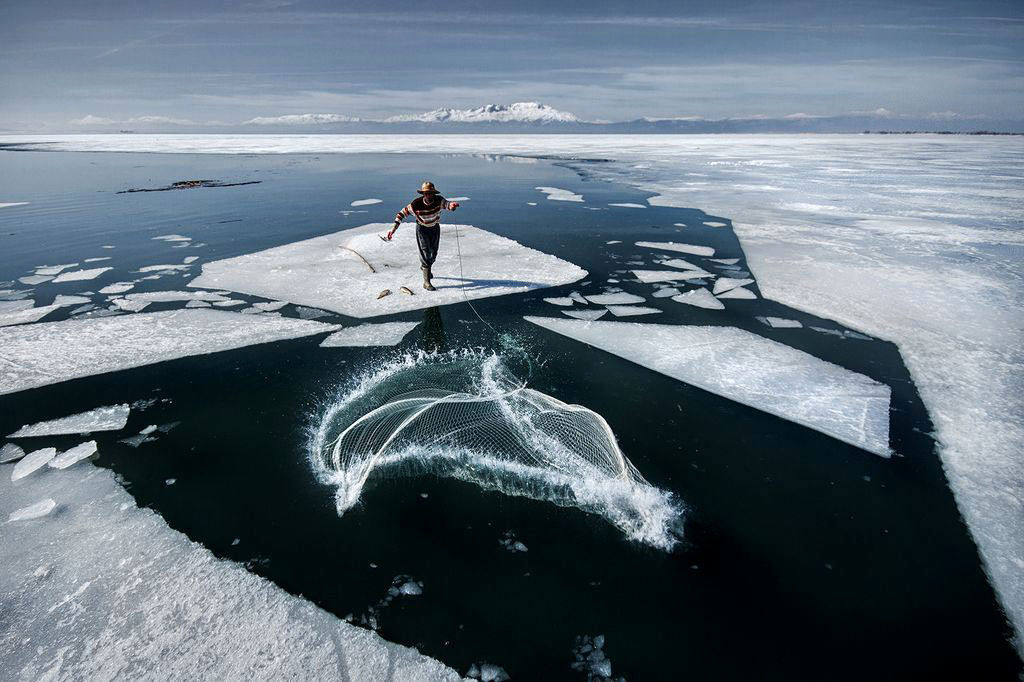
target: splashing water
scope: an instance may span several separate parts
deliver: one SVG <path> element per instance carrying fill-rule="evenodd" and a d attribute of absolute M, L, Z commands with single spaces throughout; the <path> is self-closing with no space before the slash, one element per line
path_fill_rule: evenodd
<path fill-rule="evenodd" d="M 507 368 L 500 355 L 473 351 L 407 355 L 366 375 L 324 412 L 310 442 L 310 461 L 320 481 L 336 488 L 336 506 L 340 516 L 357 503 L 368 479 L 372 476 L 434 474 L 474 483 L 482 488 L 580 509 L 603 517 L 632 539 L 668 551 L 679 540 L 683 507 L 670 493 L 650 485 L 620 450 L 609 424 L 598 414 L 580 405 L 571 405 L 526 386 Z"/>

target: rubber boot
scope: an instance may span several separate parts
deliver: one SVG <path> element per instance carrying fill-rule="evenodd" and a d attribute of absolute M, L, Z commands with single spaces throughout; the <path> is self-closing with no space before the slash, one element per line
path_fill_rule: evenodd
<path fill-rule="evenodd" d="M 420 266 L 423 273 L 423 289 L 430 291 L 434 291 L 437 289 L 431 284 L 431 279 L 432 275 L 430 267 Z"/>

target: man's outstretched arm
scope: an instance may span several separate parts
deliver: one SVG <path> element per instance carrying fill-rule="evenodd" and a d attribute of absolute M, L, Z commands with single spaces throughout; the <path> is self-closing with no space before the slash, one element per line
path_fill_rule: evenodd
<path fill-rule="evenodd" d="M 459 203 L 452 201 L 444 200 L 443 204 L 443 208 L 450 211 L 455 211 L 459 207 Z"/>
<path fill-rule="evenodd" d="M 403 220 L 413 213 L 412 204 L 410 203 L 398 212 L 396 215 L 393 227 L 387 234 L 387 239 L 391 240 L 394 234 Z"/>

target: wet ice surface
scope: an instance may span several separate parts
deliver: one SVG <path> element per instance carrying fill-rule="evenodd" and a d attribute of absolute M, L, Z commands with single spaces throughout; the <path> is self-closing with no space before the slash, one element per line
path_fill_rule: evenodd
<path fill-rule="evenodd" d="M 458 225 L 462 261 L 460 270 L 458 250 L 451 248 L 456 225 L 443 225 L 441 229 L 446 248 L 441 249 L 433 268 L 435 292 L 424 291 L 415 244 L 415 227 L 407 225 L 388 243 L 378 237 L 390 229 L 390 224 L 370 224 L 233 258 L 205 263 L 202 275 L 191 281 L 189 286 L 226 289 L 334 311 L 354 317 L 365 318 L 495 296 L 567 284 L 585 277 L 587 272 L 569 262 L 522 245 L 510 239 L 467 225 Z M 412 296 L 398 293 L 403 285 L 415 291 Z M 380 292 L 387 289 L 395 293 L 378 299 Z"/>
<path fill-rule="evenodd" d="M 590 323 L 551 318 L 527 317 L 528 321 L 555 332 L 594 346 L 664 374 L 733 400 L 809 427 L 878 455 L 889 457 L 889 387 L 800 351 L 740 329 L 727 327 L 678 326 L 597 321 Z"/>
<path fill-rule="evenodd" d="M 553 187 L 548 187 L 541 186 L 536 188 L 536 189 L 546 194 L 549 200 L 559 201 L 584 202 L 583 197 L 570 191 Z"/>
<path fill-rule="evenodd" d="M 401 342 L 404 337 L 417 326 L 420 322 L 389 322 L 391 323 L 368 324 L 345 328 L 330 335 L 321 342 L 320 347 L 358 347 L 381 346 L 394 346 Z"/>
<path fill-rule="evenodd" d="M 151 313 L 141 313 L 109 318 L 83 319 L 0 328 L 0 356 L 4 361 L 0 373 L 0 394 L 14 392 L 76 378 L 140 366 L 193 355 L 204 354 L 262 343 L 312 335 L 333 330 L 337 327 L 312 321 L 239 315 L 235 313 L 205 309 L 196 309 Z"/>
<path fill-rule="evenodd" d="M 24 426 L 8 436 L 12 438 L 69 434 L 79 434 L 124 429 L 130 412 L 129 404 L 121 404 L 96 408 L 92 410 L 56 419 Z"/>
<path fill-rule="evenodd" d="M 16 521 L 0 525 L 0 552 L 4 557 L 4 570 L 0 572 L 0 599 L 7 613 L 19 613 L 17 627 L 0 630 L 0 668 L 15 679 L 109 679 L 153 676 L 157 660 L 161 679 L 318 679 L 328 672 L 343 679 L 458 680 L 458 675 L 438 662 L 343 621 L 233 563 L 219 560 L 207 549 L 173 530 L 153 511 L 139 508 L 110 471 L 81 463 L 68 469 L 39 472 L 15 485 L 0 475 L 0 517 Z M 60 500 L 60 513 L 51 515 L 56 500 Z"/>

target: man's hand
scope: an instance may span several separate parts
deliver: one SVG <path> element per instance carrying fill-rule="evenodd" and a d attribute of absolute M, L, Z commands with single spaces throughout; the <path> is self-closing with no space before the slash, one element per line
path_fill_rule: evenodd
<path fill-rule="evenodd" d="M 459 203 L 457 202 L 449 202 L 449 209 L 453 211 L 457 209 L 459 207 Z"/>
<path fill-rule="evenodd" d="M 397 228 L 392 228 L 386 235 L 386 240 L 391 241 Z"/>

